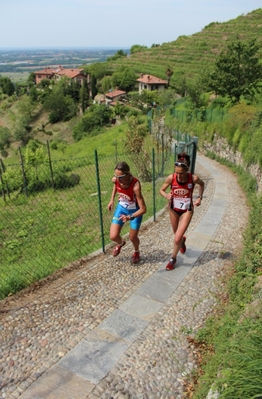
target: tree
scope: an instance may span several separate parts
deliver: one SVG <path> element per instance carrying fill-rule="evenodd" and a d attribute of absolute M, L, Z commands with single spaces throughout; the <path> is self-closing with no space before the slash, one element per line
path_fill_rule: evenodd
<path fill-rule="evenodd" d="M 137 77 L 134 71 L 128 67 L 122 66 L 112 74 L 112 82 L 115 87 L 117 87 L 122 90 L 127 92 L 133 90 L 135 87 Z"/>
<path fill-rule="evenodd" d="M 199 109 L 203 106 L 206 106 L 207 104 L 205 102 L 202 85 L 201 83 L 201 79 L 196 79 L 198 80 L 193 81 L 192 80 L 188 86 L 188 94 L 193 104 L 195 109 Z"/>
<path fill-rule="evenodd" d="M 73 133 L 73 137 L 75 141 L 79 141 L 84 136 L 92 135 L 92 131 L 96 130 L 109 123 L 111 116 L 111 110 L 108 106 L 104 105 L 96 105 L 94 104 L 88 108 L 81 120 L 74 126 Z"/>
<path fill-rule="evenodd" d="M 134 54 L 140 52 L 141 52 L 147 49 L 147 46 L 136 44 L 132 46 L 131 46 L 130 50 L 130 54 Z"/>
<path fill-rule="evenodd" d="M 213 72 L 210 74 L 209 89 L 214 90 L 216 94 L 224 96 L 228 95 L 232 102 L 239 102 L 241 96 L 248 98 L 254 96 L 262 77 L 262 69 L 257 54 L 259 47 L 255 38 L 247 42 L 234 42 L 229 44 L 226 50 L 222 51 L 217 60 Z"/>
<path fill-rule="evenodd" d="M 101 62 L 97 63 L 91 64 L 84 68 L 84 69 L 86 73 L 91 75 L 97 79 L 102 79 L 104 76 L 109 75 L 109 72 L 107 63 L 102 63 Z"/>
<path fill-rule="evenodd" d="M 127 52 L 126 54 L 123 50 L 118 50 L 115 55 L 107 58 L 107 61 L 114 61 L 120 58 L 123 58 L 127 56 Z"/>
<path fill-rule="evenodd" d="M 84 80 L 83 85 L 80 90 L 80 95 L 81 107 L 83 114 L 88 106 L 89 102 L 89 91 L 88 87 L 87 82 L 88 81 Z"/>
<path fill-rule="evenodd" d="M 110 76 L 106 76 L 102 79 L 101 84 L 102 92 L 105 93 L 109 91 L 112 87 L 112 77 Z"/>
<path fill-rule="evenodd" d="M 0 77 L 0 86 L 2 90 L 3 93 L 8 95 L 9 96 L 13 95 L 15 91 L 15 87 L 10 78 L 6 77 Z"/>
<path fill-rule="evenodd" d="M 60 121 L 67 121 L 77 114 L 78 109 L 77 105 L 69 95 L 64 95 L 62 91 L 53 91 L 45 100 L 43 106 L 46 111 L 50 111 L 49 120 L 52 123 L 56 123 Z"/>
<path fill-rule="evenodd" d="M 35 86 L 33 85 L 32 85 L 29 90 L 29 96 L 32 102 L 33 100 L 33 102 L 37 101 L 38 97 L 38 92 Z"/>
<path fill-rule="evenodd" d="M 139 176 L 142 181 L 146 181 L 148 182 L 152 181 L 151 168 L 151 161 L 148 152 L 145 148 L 145 139 L 148 133 L 148 128 L 145 123 L 141 123 L 139 119 L 133 116 L 131 116 L 128 121 L 129 128 L 123 141 L 124 146 L 128 153 L 132 154 L 132 158 L 136 165 L 139 172 Z"/>
<path fill-rule="evenodd" d="M 173 71 L 169 66 L 166 70 L 166 74 L 168 82 L 168 86 L 170 85 L 170 81 L 173 74 Z"/>
<path fill-rule="evenodd" d="M 36 84 L 36 76 L 34 72 L 31 72 L 28 77 L 27 79 L 27 83 L 30 88 L 31 86 Z"/>
<path fill-rule="evenodd" d="M 2 156 L 4 156 L 7 154 L 6 147 L 7 149 L 10 145 L 11 139 L 11 134 L 8 128 L 0 126 L 0 151 Z"/>
<path fill-rule="evenodd" d="M 94 98 L 98 92 L 96 85 L 97 83 L 97 78 L 95 76 L 91 75 L 91 87 L 92 99 L 94 99 Z"/>

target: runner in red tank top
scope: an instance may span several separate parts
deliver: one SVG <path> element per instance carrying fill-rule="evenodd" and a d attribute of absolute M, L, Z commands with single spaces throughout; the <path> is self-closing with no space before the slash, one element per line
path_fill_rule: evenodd
<path fill-rule="evenodd" d="M 146 207 L 141 190 L 141 186 L 139 180 L 131 175 L 129 165 L 125 162 L 120 162 L 116 165 L 112 181 L 114 184 L 111 199 L 108 205 L 108 209 L 110 212 L 113 208 L 115 195 L 118 194 L 118 203 L 113 216 L 110 231 L 110 239 L 117 243 L 113 251 L 113 256 L 117 256 L 126 242 L 122 240 L 120 233 L 125 222 L 130 222 L 130 230 L 129 235 L 134 247 L 134 252 L 131 261 L 134 264 L 139 263 L 140 259 L 139 246 L 140 242 L 138 235 L 142 220 L 142 216 L 146 211 Z"/>
<path fill-rule="evenodd" d="M 185 243 L 186 239 L 185 233 L 192 219 L 194 206 L 200 206 L 204 190 L 204 182 L 199 177 L 188 172 L 190 164 L 190 159 L 189 155 L 183 152 L 183 153 L 178 154 L 178 162 L 175 162 L 175 173 L 168 176 L 165 182 L 160 189 L 160 194 L 169 201 L 169 209 L 170 219 L 174 235 L 174 244 L 172 256 L 166 266 L 166 270 L 173 270 L 175 267 L 176 259 L 178 252 L 185 253 L 186 251 L 186 247 Z M 199 195 L 193 205 L 193 191 L 196 184 L 199 185 Z M 171 187 L 171 193 L 166 193 L 167 187 Z"/>

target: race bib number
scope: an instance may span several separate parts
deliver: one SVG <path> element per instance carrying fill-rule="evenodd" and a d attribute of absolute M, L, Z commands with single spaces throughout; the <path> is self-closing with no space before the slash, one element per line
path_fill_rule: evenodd
<path fill-rule="evenodd" d="M 191 205 L 191 199 L 189 198 L 173 198 L 173 208 L 176 209 L 183 211 L 190 209 Z"/>
<path fill-rule="evenodd" d="M 120 198 L 120 202 L 119 200 L 120 205 L 127 209 L 131 210 L 136 209 L 136 205 L 134 201 L 129 201 L 123 198 Z"/>

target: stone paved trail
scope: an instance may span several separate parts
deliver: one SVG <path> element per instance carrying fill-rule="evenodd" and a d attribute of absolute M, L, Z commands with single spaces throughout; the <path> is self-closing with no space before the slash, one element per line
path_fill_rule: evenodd
<path fill-rule="evenodd" d="M 39 289 L 26 291 L 0 302 L 0 325 L 1 339 L 0 370 L 0 398 L 43 399 L 127 399 L 183 398 L 183 380 L 197 365 L 194 351 L 187 338 L 200 328 L 214 308 L 221 287 L 220 278 L 226 276 L 230 264 L 236 259 L 241 248 L 242 236 L 247 221 L 248 211 L 244 195 L 237 183 L 236 177 L 225 167 L 198 154 L 196 173 L 207 183 L 201 207 L 197 208 L 187 234 L 187 253 L 179 256 L 175 271 L 167 272 L 164 267 L 172 251 L 173 236 L 167 209 L 159 215 L 156 222 L 145 223 L 140 234 L 142 262 L 136 266 L 129 265 L 133 246 L 128 242 L 117 258 L 113 258 L 109 248 L 106 254 L 98 255 L 87 261 L 79 261 L 74 269 L 63 273 L 55 279 L 50 278 Z"/>

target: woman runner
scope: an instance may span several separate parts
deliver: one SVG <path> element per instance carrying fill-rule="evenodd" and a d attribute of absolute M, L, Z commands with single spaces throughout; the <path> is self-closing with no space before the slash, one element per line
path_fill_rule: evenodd
<path fill-rule="evenodd" d="M 114 172 L 114 177 L 111 179 L 114 184 L 111 198 L 107 208 L 110 212 L 113 208 L 115 195 L 118 194 L 118 202 L 112 220 L 110 230 L 110 239 L 117 243 L 113 251 L 113 256 L 119 255 L 121 248 L 127 243 L 122 238 L 120 234 L 124 223 L 130 222 L 130 228 L 129 235 L 134 247 L 134 252 L 130 263 L 136 264 L 140 262 L 140 258 L 139 247 L 140 241 L 138 237 L 139 230 L 142 222 L 142 216 L 146 211 L 146 205 L 141 190 L 141 186 L 139 180 L 130 173 L 129 165 L 125 162 L 119 162 L 116 166 Z"/>
<path fill-rule="evenodd" d="M 170 219 L 174 235 L 174 243 L 172 255 L 166 267 L 166 270 L 172 270 L 175 268 L 176 258 L 179 250 L 182 254 L 186 252 L 186 247 L 185 243 L 186 239 L 185 233 L 192 219 L 194 206 L 200 206 L 204 190 L 204 182 L 199 177 L 188 172 L 190 164 L 190 156 L 184 152 L 179 154 L 178 155 L 178 160 L 175 164 L 175 173 L 169 175 L 160 190 L 160 194 L 169 201 L 169 209 Z M 193 203 L 193 192 L 195 185 L 199 185 L 199 194 L 194 204 Z M 166 193 L 167 187 L 171 187 L 171 192 Z"/>

